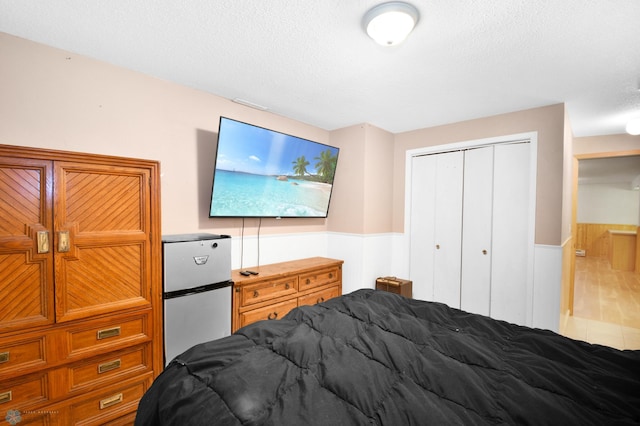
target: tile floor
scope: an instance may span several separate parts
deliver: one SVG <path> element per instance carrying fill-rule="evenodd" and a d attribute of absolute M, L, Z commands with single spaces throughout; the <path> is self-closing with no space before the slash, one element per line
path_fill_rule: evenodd
<path fill-rule="evenodd" d="M 640 273 L 611 270 L 608 260 L 604 258 L 576 257 L 576 273 L 574 299 L 574 315 L 566 318 L 560 328 L 561 334 L 576 339 L 608 346 L 620 349 L 631 349 L 640 350 Z"/>

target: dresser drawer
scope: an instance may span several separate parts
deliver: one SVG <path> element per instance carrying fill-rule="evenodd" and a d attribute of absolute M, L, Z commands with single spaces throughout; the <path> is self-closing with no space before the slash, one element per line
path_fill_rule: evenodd
<path fill-rule="evenodd" d="M 299 290 L 301 291 L 324 285 L 336 282 L 340 279 L 340 270 L 337 268 L 333 268 L 329 269 L 325 269 L 306 274 L 300 275 L 299 282 Z"/>
<path fill-rule="evenodd" d="M 92 351 L 98 352 L 106 350 L 114 350 L 122 347 L 144 342 L 150 340 L 151 331 L 149 326 L 150 321 L 147 315 L 121 318 L 103 322 L 84 328 L 72 329 L 68 330 L 68 335 L 70 350 L 69 357 L 81 354 L 85 356 Z"/>
<path fill-rule="evenodd" d="M 304 296 L 298 297 L 298 306 L 307 305 L 314 305 L 323 302 L 332 298 L 340 296 L 340 289 L 337 285 L 326 289 L 310 293 Z"/>
<path fill-rule="evenodd" d="M 241 288 L 243 305 L 245 306 L 262 302 L 268 300 L 283 296 L 295 294 L 298 288 L 298 281 L 297 276 L 294 276 L 276 280 L 272 280 L 244 286 Z"/>
<path fill-rule="evenodd" d="M 101 425 L 120 416 L 127 414 L 136 410 L 140 399 L 150 385 L 149 380 L 144 381 L 118 387 L 113 387 L 112 389 L 73 404 L 70 408 L 70 424 L 97 425 Z"/>
<path fill-rule="evenodd" d="M 73 365 L 68 368 L 68 373 L 70 380 L 70 392 L 77 392 L 84 389 L 127 378 L 137 374 L 141 374 L 151 370 L 150 349 L 150 345 L 142 345 L 124 351 L 120 351 L 79 363 Z"/>
<path fill-rule="evenodd" d="M 20 370 L 32 368 L 44 365 L 46 362 L 44 348 L 45 337 L 41 336 L 36 338 L 17 341 L 0 341 L 0 376 L 4 373 L 9 371 L 14 372 Z"/>
<path fill-rule="evenodd" d="M 282 302 L 267 306 L 267 307 L 255 309 L 245 312 L 240 315 L 241 319 L 240 327 L 242 327 L 257 321 L 264 320 L 271 320 L 280 319 L 286 315 L 291 310 L 297 307 L 297 299 L 293 299 Z"/>
<path fill-rule="evenodd" d="M 16 409 L 25 406 L 44 401 L 48 399 L 47 378 L 46 372 L 5 382 L 0 384 L 0 412 L 4 412 L 10 409 Z"/>

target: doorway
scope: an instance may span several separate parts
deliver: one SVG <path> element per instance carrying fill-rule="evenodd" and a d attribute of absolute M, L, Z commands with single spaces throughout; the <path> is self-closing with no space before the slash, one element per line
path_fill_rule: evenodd
<path fill-rule="evenodd" d="M 579 215 L 578 180 L 591 183 L 616 182 L 620 190 L 631 191 L 631 181 L 640 175 L 640 150 L 612 153 L 603 153 L 575 156 L 574 166 L 575 168 L 573 188 L 574 193 L 572 223 L 573 240 L 576 249 L 587 247 L 584 253 L 577 252 L 571 267 L 573 279 L 570 295 L 571 323 L 564 334 L 570 337 L 620 348 L 640 349 L 640 245 L 636 239 L 634 271 L 617 270 L 611 267 L 609 228 L 618 228 L 630 233 L 638 233 L 640 201 L 630 201 L 636 204 L 631 216 L 606 220 L 607 216 L 604 211 L 614 205 L 620 208 L 616 201 L 606 200 L 588 201 L 599 204 L 590 211 L 590 215 Z M 592 189 L 585 193 L 583 188 L 582 202 L 600 192 Z M 604 222 L 600 230 L 597 225 L 582 223 L 592 221 Z M 605 215 L 601 220 L 597 219 L 598 214 Z M 626 181 L 627 187 L 620 186 Z M 626 173 L 627 178 L 620 177 Z M 590 225 L 595 229 L 588 229 Z"/>

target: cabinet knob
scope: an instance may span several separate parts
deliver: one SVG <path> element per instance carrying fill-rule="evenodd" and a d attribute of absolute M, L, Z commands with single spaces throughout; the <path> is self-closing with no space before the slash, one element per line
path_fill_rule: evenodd
<path fill-rule="evenodd" d="M 259 293 L 256 289 L 253 293 L 253 297 L 256 298 L 259 296 Z"/>
<path fill-rule="evenodd" d="M 484 255 L 488 255 L 486 254 L 488 253 L 486 249 L 484 249 L 483 251 L 482 249 L 482 254 Z"/>
<path fill-rule="evenodd" d="M 307 285 L 310 284 L 311 280 L 310 282 L 310 278 L 309 280 L 307 277 L 306 282 Z"/>
<path fill-rule="evenodd" d="M 329 278 L 332 279 L 333 278 L 333 274 L 331 273 L 329 273 Z"/>
<path fill-rule="evenodd" d="M 440 250 L 438 249 L 440 249 L 440 245 L 438 244 L 436 244 L 436 249 Z"/>
<path fill-rule="evenodd" d="M 316 303 L 321 303 L 325 301 L 324 297 L 320 297 L 318 298 Z"/>
<path fill-rule="evenodd" d="M 278 315 L 278 312 L 273 312 L 268 314 L 268 318 L 269 320 L 273 320 L 277 319 Z"/>
<path fill-rule="evenodd" d="M 289 290 L 288 289 L 290 288 L 290 284 L 288 283 L 285 284 L 285 289 Z"/>

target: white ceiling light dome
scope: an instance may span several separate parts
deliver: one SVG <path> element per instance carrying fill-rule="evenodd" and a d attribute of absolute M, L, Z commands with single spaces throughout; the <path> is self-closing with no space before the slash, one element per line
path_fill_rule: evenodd
<path fill-rule="evenodd" d="M 627 123 L 626 128 L 627 133 L 631 134 L 632 135 L 640 135 L 640 118 L 636 118 L 631 120 Z"/>
<path fill-rule="evenodd" d="M 384 46 L 393 46 L 398 44 L 405 40 L 417 23 L 419 19 L 419 12 L 415 7 L 407 3 L 394 1 L 378 5 L 369 10 L 363 17 L 363 25 L 366 32 L 370 37 L 378 43 Z"/>

